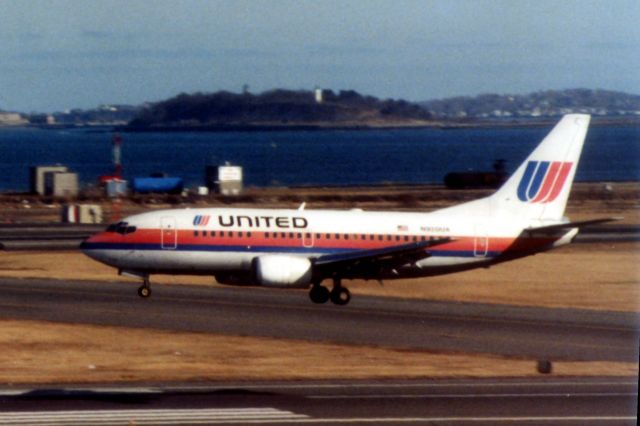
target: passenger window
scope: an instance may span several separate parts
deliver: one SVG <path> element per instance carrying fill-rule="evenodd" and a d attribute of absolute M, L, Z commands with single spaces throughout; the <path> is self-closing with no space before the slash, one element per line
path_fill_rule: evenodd
<path fill-rule="evenodd" d="M 198 232 L 199 231 L 195 230 L 194 229 L 193 234 L 195 237 L 198 237 Z"/>
<path fill-rule="evenodd" d="M 247 236 L 249 239 L 252 235 L 252 233 L 251 232 L 247 232 Z"/>

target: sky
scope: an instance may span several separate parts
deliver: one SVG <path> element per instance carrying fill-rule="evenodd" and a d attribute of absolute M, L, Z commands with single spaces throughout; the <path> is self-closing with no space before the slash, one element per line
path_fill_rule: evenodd
<path fill-rule="evenodd" d="M 579 88 L 617 90 L 640 95 L 640 0 L 320 0 L 0 0 L 0 110 L 28 112 L 51 112 L 77 108 L 92 108 L 102 104 L 137 104 L 162 100 L 182 93 L 227 91 L 240 92 L 245 84 L 253 94 L 276 88 L 351 90 L 378 97 L 420 101 L 456 96 L 472 96 L 484 93 L 523 94 L 541 90 Z"/>

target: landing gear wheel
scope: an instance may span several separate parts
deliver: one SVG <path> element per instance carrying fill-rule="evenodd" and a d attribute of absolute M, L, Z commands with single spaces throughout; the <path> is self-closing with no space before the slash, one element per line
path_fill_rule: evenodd
<path fill-rule="evenodd" d="M 313 285 L 309 293 L 309 296 L 312 301 L 317 304 L 321 304 L 325 303 L 329 300 L 330 296 L 330 292 L 327 288 L 320 285 Z"/>
<path fill-rule="evenodd" d="M 330 294 L 330 298 L 333 304 L 342 306 L 348 304 L 351 298 L 351 295 L 348 289 L 343 287 L 334 287 Z"/>
<path fill-rule="evenodd" d="M 143 285 L 138 288 L 138 295 L 143 298 L 147 298 L 151 295 L 151 291 L 150 287 L 146 285 Z"/>
<path fill-rule="evenodd" d="M 151 295 L 150 282 L 148 275 L 145 275 L 143 279 L 143 284 L 138 289 L 138 295 L 143 298 L 147 298 Z"/>

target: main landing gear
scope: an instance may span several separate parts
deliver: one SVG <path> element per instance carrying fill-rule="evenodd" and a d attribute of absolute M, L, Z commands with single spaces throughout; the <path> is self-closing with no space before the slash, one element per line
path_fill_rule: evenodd
<path fill-rule="evenodd" d="M 151 295 L 150 282 L 149 278 L 150 277 L 146 276 L 143 279 L 143 285 L 138 288 L 138 295 L 143 298 L 147 298 Z"/>
<path fill-rule="evenodd" d="M 347 288 L 342 287 L 340 278 L 334 278 L 333 283 L 334 281 L 333 289 L 330 291 L 319 283 L 314 283 L 310 289 L 309 296 L 312 301 L 317 304 L 323 304 L 330 300 L 334 304 L 342 306 L 348 304 L 351 298 L 351 294 Z"/>

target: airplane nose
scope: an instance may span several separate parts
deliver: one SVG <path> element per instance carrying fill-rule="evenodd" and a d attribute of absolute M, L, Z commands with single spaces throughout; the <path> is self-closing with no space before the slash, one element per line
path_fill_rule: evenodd
<path fill-rule="evenodd" d="M 88 238 L 81 242 L 79 248 L 82 253 L 91 258 L 95 260 L 102 261 L 101 251 L 99 245 L 99 241 L 101 237 L 101 233 Z"/>

